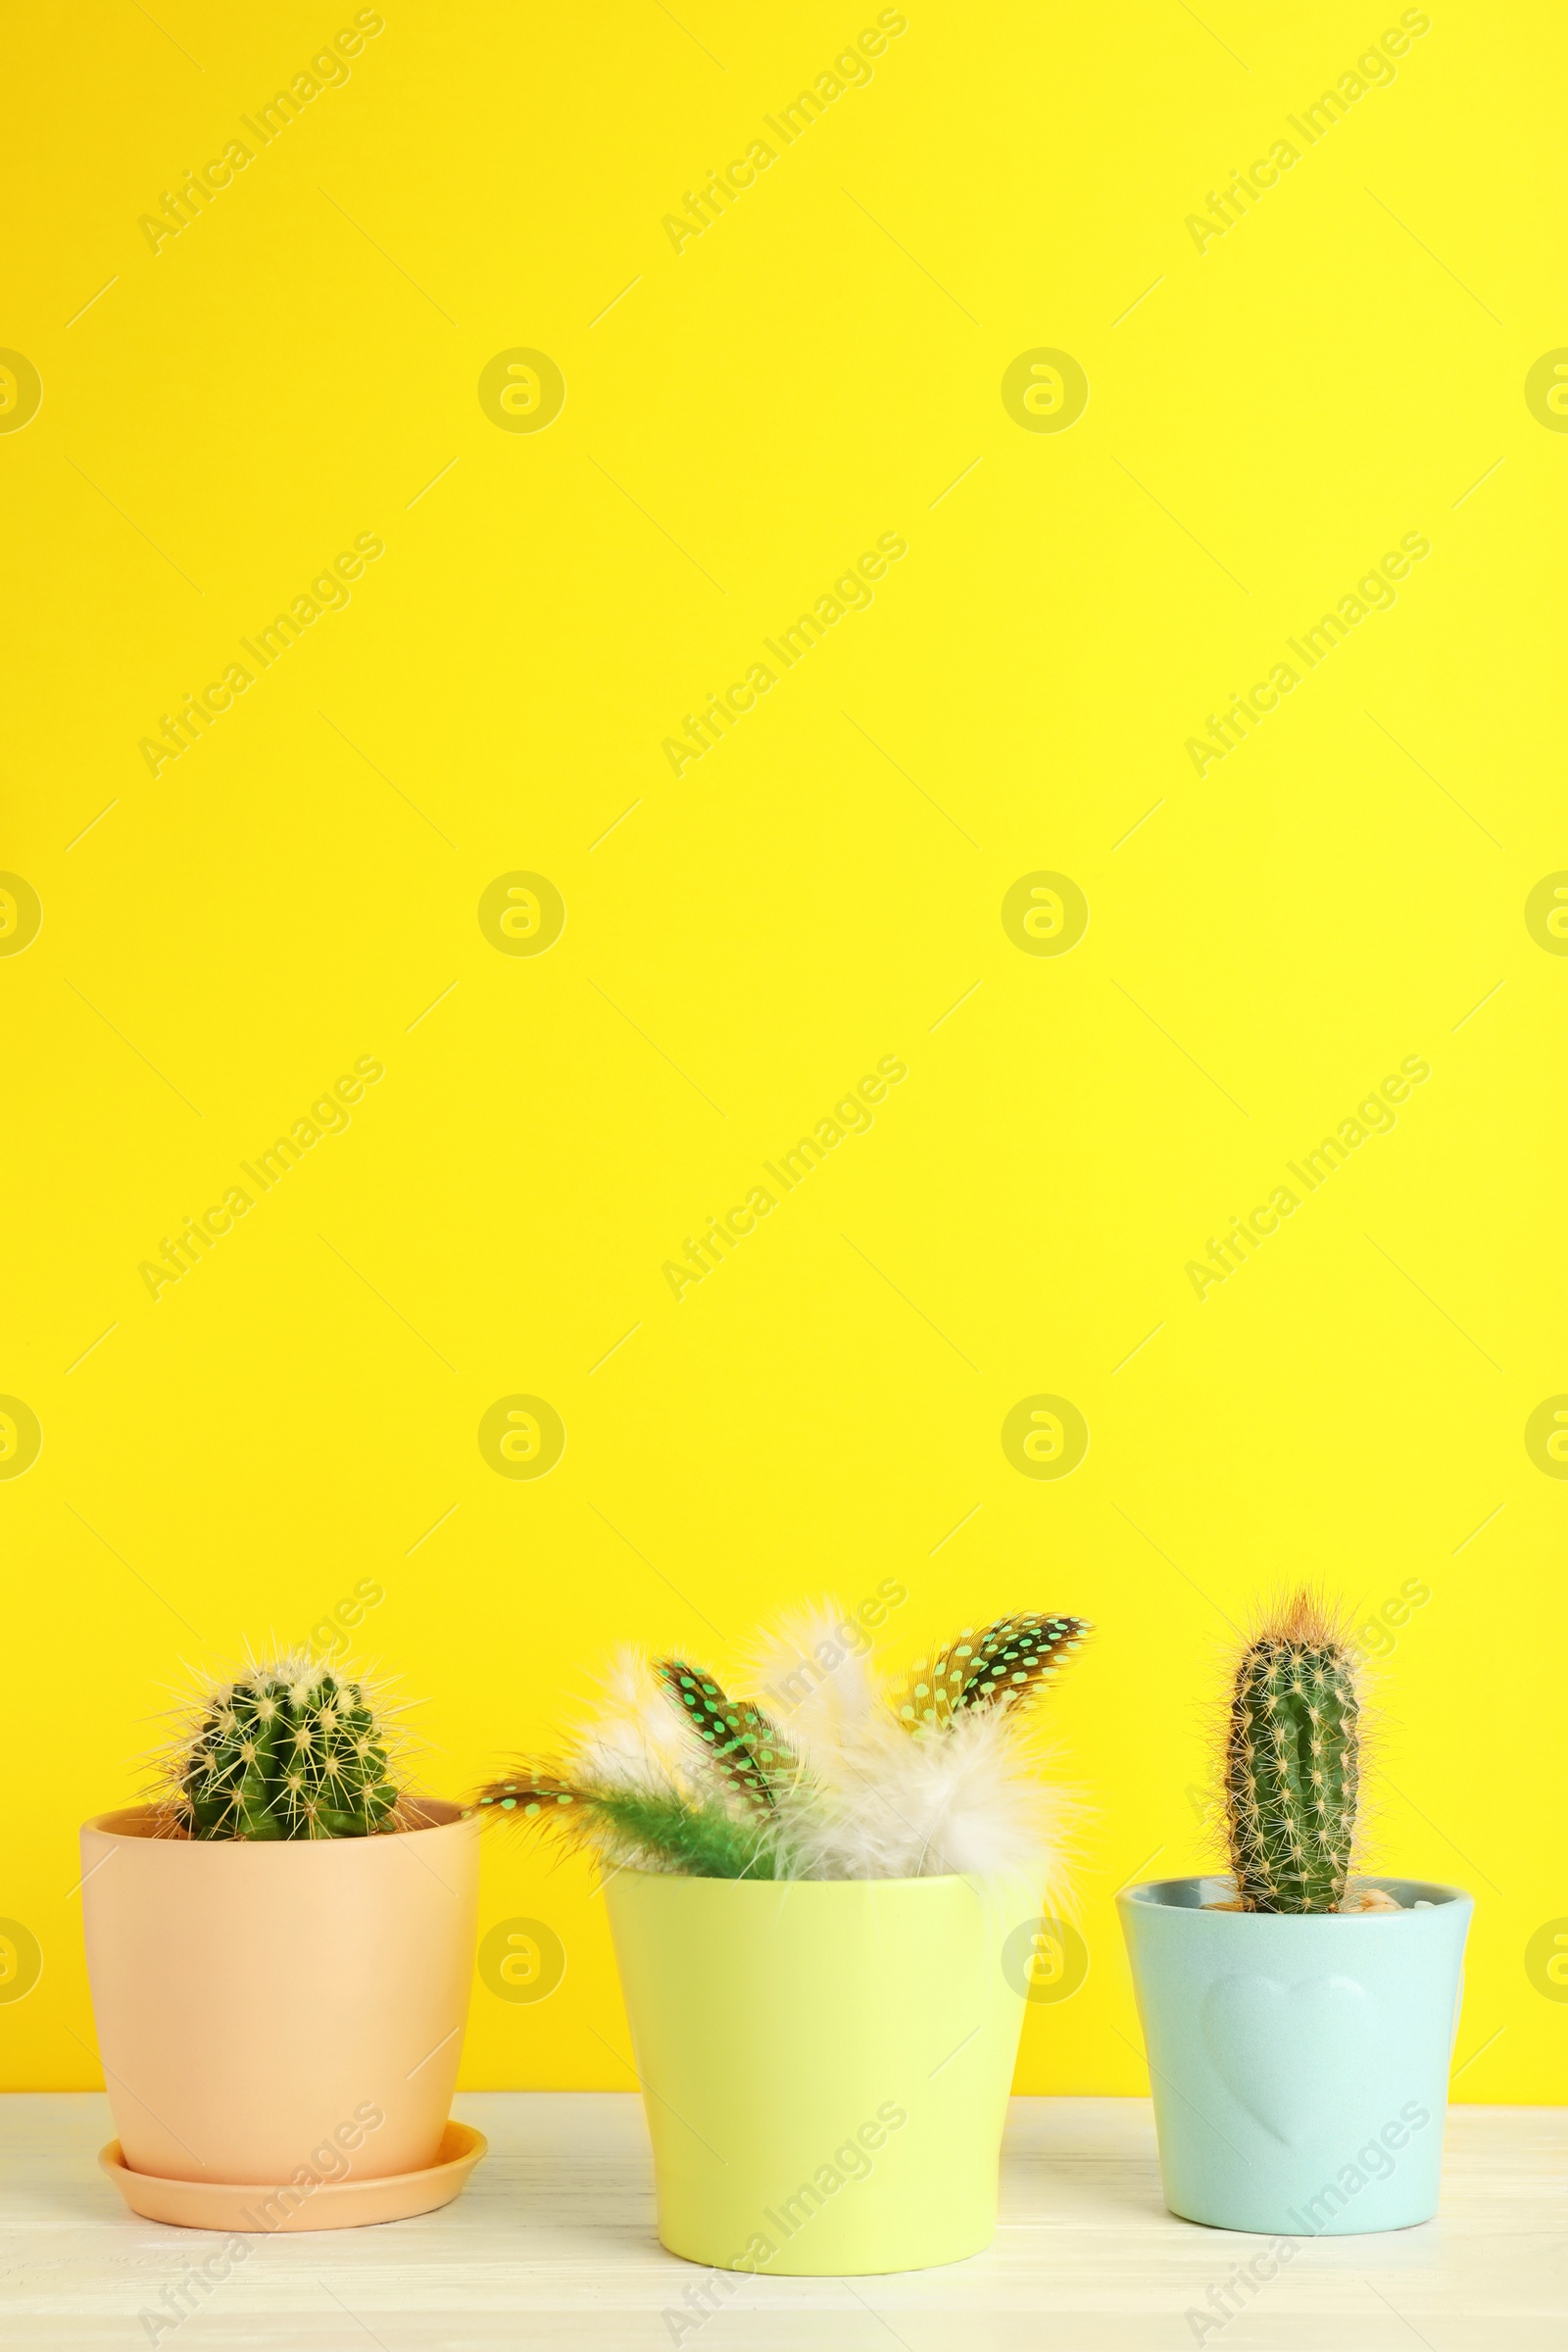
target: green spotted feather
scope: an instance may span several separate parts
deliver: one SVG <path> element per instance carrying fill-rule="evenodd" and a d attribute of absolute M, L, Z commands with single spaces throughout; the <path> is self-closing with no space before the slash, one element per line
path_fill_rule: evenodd
<path fill-rule="evenodd" d="M 711 1765 L 727 1789 L 762 1811 L 772 1810 L 775 1804 L 774 1786 L 796 1778 L 799 1761 L 780 1729 L 753 1702 L 729 1698 L 711 1675 L 680 1658 L 656 1660 L 654 1671 L 665 1691 L 704 1747 Z"/>
<path fill-rule="evenodd" d="M 932 1657 L 915 1660 L 898 1709 L 900 1720 L 914 1734 L 951 1729 L 960 1713 L 987 1706 L 1009 1709 L 1041 1688 L 1081 1643 L 1091 1629 L 1086 1621 L 1073 1617 L 1027 1613 L 1008 1616 L 978 1629 L 967 1628 Z"/>
<path fill-rule="evenodd" d="M 776 1864 L 760 1821 L 738 1821 L 721 1805 L 686 1802 L 672 1789 L 666 1792 L 639 1786 L 574 1787 L 553 1773 L 521 1770 L 514 1777 L 491 1783 L 477 1794 L 476 1807 L 491 1816 L 561 1835 L 573 1844 L 587 1844 L 603 1861 L 720 1879 L 773 1878 Z"/>
<path fill-rule="evenodd" d="M 830 1693 L 819 1688 L 835 1668 L 807 1671 L 791 1653 L 768 1687 L 790 1712 L 791 1734 L 752 1700 L 732 1697 L 710 1672 L 678 1654 L 641 1662 L 572 1759 L 548 1765 L 527 1760 L 478 1792 L 472 1807 L 486 1818 L 544 1830 L 609 1866 L 724 1879 L 900 1877 L 966 1869 L 963 1852 L 995 1853 L 999 1837 L 1033 1871 L 1051 1836 L 1036 1824 L 1025 1787 L 1036 1769 L 1010 1724 L 1083 1642 L 1091 1628 L 1075 1616 L 1017 1613 L 963 1632 L 912 1669 L 902 1691 L 886 1699 L 866 1672 Z M 996 1777 L 995 1805 L 974 1785 L 974 1764 L 989 1757 Z M 662 1711 L 665 1700 L 689 1730 L 685 1743 L 673 1738 Z M 820 1653 L 803 1635 L 801 1658 Z"/>

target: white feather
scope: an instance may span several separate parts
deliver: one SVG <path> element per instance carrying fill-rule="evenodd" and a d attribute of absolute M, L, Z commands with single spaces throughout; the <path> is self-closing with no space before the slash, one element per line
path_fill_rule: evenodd
<path fill-rule="evenodd" d="M 593 1785 L 686 1790 L 690 1788 L 691 1742 L 643 1652 L 626 1644 L 614 1653 L 601 1681 L 605 1696 L 581 1722 L 567 1760 L 567 1775 Z"/>
<path fill-rule="evenodd" d="M 845 1760 L 854 1756 L 858 1773 L 860 1748 L 885 1718 L 880 1689 L 869 1665 L 869 1644 L 849 1620 L 829 1602 L 789 1614 L 758 1645 L 751 1667 L 758 1703 L 769 1713 L 793 1744 L 808 1755 L 818 1778 L 840 1780 Z"/>
<path fill-rule="evenodd" d="M 964 1712 L 943 1733 L 914 1737 L 898 1719 L 862 1649 L 845 1639 L 850 1629 L 843 1612 L 826 1604 L 787 1618 L 757 1655 L 760 1698 L 802 1756 L 806 1771 L 780 1806 L 781 1865 L 789 1875 L 809 1878 L 900 1878 L 945 1875 L 1019 1875 L 1059 1888 L 1065 1870 L 1065 1842 L 1075 1806 L 1041 1775 L 1047 1756 L 1018 1718 L 994 1705 Z"/>
<path fill-rule="evenodd" d="M 899 1879 L 952 1875 L 1023 1877 L 1064 1904 L 1066 1844 L 1077 1807 L 1044 1773 L 1050 1759 L 1029 1724 L 1027 1705 L 1014 1712 L 995 1704 L 961 1710 L 947 1729 L 910 1732 L 870 1663 L 869 1645 L 842 1609 L 825 1602 L 794 1613 L 763 1638 L 738 1683 L 772 1719 L 800 1760 L 793 1783 L 776 1788 L 769 1840 L 778 1876 L 805 1879 Z M 582 1721 L 564 1769 L 579 1785 L 631 1788 L 745 1809 L 745 1801 L 720 1786 L 644 1654 L 627 1646 L 616 1653 L 603 1679 L 603 1697 Z"/>

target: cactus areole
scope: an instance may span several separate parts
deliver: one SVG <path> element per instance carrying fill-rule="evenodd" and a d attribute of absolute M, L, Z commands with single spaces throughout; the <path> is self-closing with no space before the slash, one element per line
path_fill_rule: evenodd
<path fill-rule="evenodd" d="M 305 1661 L 286 1660 L 280 1667 L 258 1669 L 212 1695 L 192 1742 L 175 1765 L 177 1790 L 171 1809 L 194 1838 L 269 1840 L 356 1838 L 390 1829 L 399 1791 L 390 1779 L 386 1735 L 361 1685 Z"/>
<path fill-rule="evenodd" d="M 1359 1779 L 1359 1711 L 1352 1655 L 1323 1612 L 1304 1598 L 1295 1601 L 1249 1645 L 1238 1665 L 1225 1742 L 1224 1771 L 1226 1825 L 1238 1898 L 1244 1911 L 1320 1914 L 1341 1908 L 1350 1868 Z"/>

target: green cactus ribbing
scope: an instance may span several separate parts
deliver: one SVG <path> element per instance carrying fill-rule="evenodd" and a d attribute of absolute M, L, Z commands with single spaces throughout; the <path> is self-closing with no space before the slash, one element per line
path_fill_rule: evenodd
<path fill-rule="evenodd" d="M 1261 1912 L 1311 1913 L 1337 1910 L 1344 1898 L 1351 1859 L 1359 1780 L 1359 1708 L 1352 1656 L 1321 1610 L 1300 1598 L 1250 1642 L 1237 1670 L 1225 1746 L 1225 1808 L 1232 1866 L 1242 1909 Z"/>
<path fill-rule="evenodd" d="M 194 1838 L 270 1840 L 362 1837 L 388 1827 L 399 1793 L 390 1777 L 386 1732 L 361 1686 L 304 1659 L 290 1659 L 253 1671 L 209 1698 L 196 1737 L 172 1759 L 176 1789 L 172 1810 Z"/>

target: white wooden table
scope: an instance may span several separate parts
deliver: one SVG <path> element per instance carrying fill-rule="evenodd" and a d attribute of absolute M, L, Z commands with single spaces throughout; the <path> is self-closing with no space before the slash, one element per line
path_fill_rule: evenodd
<path fill-rule="evenodd" d="M 1175 2352 L 1200 2341 L 1228 2352 L 1564 2352 L 1568 2344 L 1568 2110 L 1461 2107 L 1450 2112 L 1444 2210 L 1435 2225 L 1388 2235 L 1317 2240 L 1223 2326 L 1200 2330 L 1187 2315 L 1217 2316 L 1208 2296 L 1263 2242 L 1179 2223 L 1162 2207 L 1148 2102 L 1111 2099 L 1014 2100 L 1004 2165 L 1001 2229 L 989 2254 L 949 2269 L 866 2280 L 749 2280 L 697 2328 L 684 2293 L 708 2275 L 663 2253 L 655 2236 L 651 2167 L 639 2101 L 618 2093 L 460 2095 L 456 2112 L 489 2135 L 491 2151 L 458 2203 L 422 2219 L 357 2230 L 271 2237 L 185 2320 L 155 2334 L 161 2346 L 290 2346 L 294 2352 L 471 2352 L 559 2345 L 623 2352 L 679 2342 L 709 2352 Z M 94 2161 L 113 2129 L 98 2094 L 15 2094 L 0 2099 L 0 2341 L 6 2346 L 129 2347 L 155 2340 L 140 2312 L 171 2316 L 163 2296 L 221 2240 L 132 2219 Z"/>

